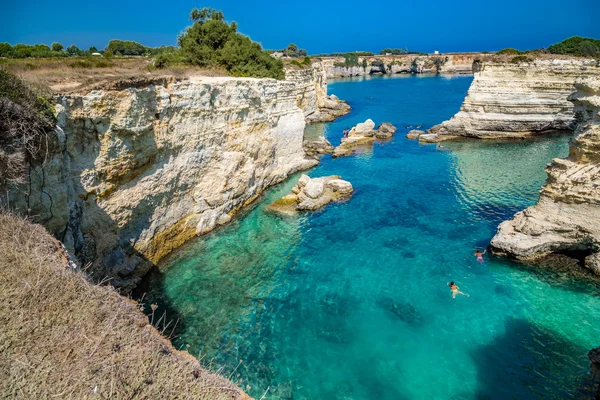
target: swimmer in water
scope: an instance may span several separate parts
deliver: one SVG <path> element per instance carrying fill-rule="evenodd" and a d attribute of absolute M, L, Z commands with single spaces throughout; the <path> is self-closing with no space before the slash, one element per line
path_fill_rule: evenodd
<path fill-rule="evenodd" d="M 477 257 L 477 261 L 479 262 L 483 262 L 484 260 L 482 256 L 488 251 L 486 250 L 485 249 L 482 253 L 480 250 L 476 250 L 474 256 Z"/>
<path fill-rule="evenodd" d="M 459 294 L 469 297 L 469 295 L 460 291 L 459 292 L 459 288 L 453 281 L 446 284 L 451 290 L 452 294 L 452 298 L 455 299 L 456 295 Z"/>

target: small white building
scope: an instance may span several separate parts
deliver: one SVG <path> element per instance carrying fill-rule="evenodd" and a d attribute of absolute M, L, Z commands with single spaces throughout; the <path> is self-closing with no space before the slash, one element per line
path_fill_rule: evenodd
<path fill-rule="evenodd" d="M 102 54 L 100 53 L 95 52 L 95 53 L 90 54 L 93 56 L 102 56 Z"/>
<path fill-rule="evenodd" d="M 436 49 L 434 52 L 435 55 L 438 55 L 439 53 L 438 49 L 437 51 Z"/>

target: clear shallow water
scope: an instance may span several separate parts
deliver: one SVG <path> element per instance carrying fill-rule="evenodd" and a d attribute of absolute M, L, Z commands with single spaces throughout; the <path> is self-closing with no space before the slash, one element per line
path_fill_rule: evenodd
<path fill-rule="evenodd" d="M 166 260 L 162 273 L 151 276 L 146 303 L 155 302 L 173 318 L 179 318 L 177 344 L 236 381 L 258 400 L 269 386 L 266 399 L 472 399 L 587 398 L 589 393 L 587 350 L 599 344 L 600 299 L 597 286 L 558 273 L 525 268 L 503 259 L 486 256 L 482 265 L 472 255 L 476 246 L 486 247 L 500 222 L 536 201 L 545 178 L 544 167 L 553 157 L 567 156 L 567 137 L 516 143 L 470 143 L 423 145 L 404 139 L 405 126 L 423 124 L 423 129 L 450 117 L 458 110 L 470 83 L 471 77 L 407 77 L 337 80 L 328 91 L 348 100 L 354 112 L 331 124 L 311 126 L 307 135 L 325 134 L 333 144 L 338 144 L 343 129 L 371 117 L 376 123 L 388 121 L 402 128 L 393 141 L 376 144 L 372 152 L 334 160 L 328 157 L 308 175 L 315 176 L 338 174 L 353 183 L 356 192 L 349 202 L 332 205 L 317 213 L 282 218 L 263 212 L 265 205 L 289 192 L 298 176 L 270 190 L 252 209 L 226 227 L 186 245 Z M 452 299 L 445 283 L 453 279 L 469 296 Z"/>

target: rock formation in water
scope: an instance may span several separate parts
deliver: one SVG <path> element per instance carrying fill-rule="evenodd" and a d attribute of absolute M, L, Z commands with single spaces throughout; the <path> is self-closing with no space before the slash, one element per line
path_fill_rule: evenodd
<path fill-rule="evenodd" d="M 293 189 L 291 193 L 276 201 L 267 207 L 267 210 L 283 214 L 290 214 L 299 211 L 314 211 L 323 207 L 332 202 L 346 200 L 352 196 L 353 188 L 350 182 L 342 180 L 340 176 L 331 176 L 316 178 L 311 178 L 306 175 L 302 175 Z"/>
<path fill-rule="evenodd" d="M 311 157 L 317 157 L 318 160 L 320 156 L 333 153 L 334 147 L 325 137 L 321 137 L 317 140 L 303 140 L 303 146 L 306 156 Z"/>
<path fill-rule="evenodd" d="M 497 254 L 510 256 L 523 260 L 531 260 L 555 253 L 566 253 L 579 258 L 588 269 L 600 275 L 600 75 L 579 80 L 575 85 L 577 91 L 570 98 L 574 104 L 578 122 L 577 137 L 570 143 L 570 153 L 568 159 L 555 159 L 547 168 L 548 178 L 536 205 L 516 214 L 513 219 L 502 223 L 491 242 L 491 248 Z"/>
<path fill-rule="evenodd" d="M 187 240 L 228 222 L 236 211 L 256 198 L 268 187 L 284 180 L 292 173 L 314 166 L 319 161 L 305 157 L 302 143 L 306 117 L 318 113 L 322 104 L 328 105 L 324 71 L 317 65 L 288 80 L 240 78 L 193 78 L 181 80 L 169 77 L 102 84 L 84 93 L 58 96 L 58 149 L 43 167 L 31 170 L 31 182 L 10 192 L 9 204 L 15 209 L 33 216 L 60 240 L 82 265 L 92 263 L 96 278 L 109 276 L 115 286 L 133 286 L 152 264 Z"/>
<path fill-rule="evenodd" d="M 323 64 L 319 62 L 314 62 L 310 68 L 297 70 L 293 69 L 286 70 L 286 81 L 295 83 L 297 89 L 296 100 L 296 104 L 304 111 L 306 122 L 310 123 L 315 122 L 330 122 L 341 116 L 348 114 L 351 109 L 349 105 L 334 95 L 327 96 L 327 76 Z"/>
<path fill-rule="evenodd" d="M 412 130 L 407 133 L 406 138 L 409 139 L 413 140 L 418 139 L 421 135 L 425 134 L 425 132 L 420 130 Z"/>
<path fill-rule="evenodd" d="M 423 138 L 437 141 L 460 137 L 489 138 L 519 138 L 548 132 L 572 130 L 576 120 L 572 103 L 567 98 L 575 91 L 574 83 L 586 77 L 598 76 L 600 69 L 595 60 L 570 59 L 541 59 L 525 63 L 495 62 L 483 63 L 475 76 L 467 95 L 459 112 L 449 120 L 431 128 L 428 133 L 438 135 Z"/>
<path fill-rule="evenodd" d="M 387 122 L 382 123 L 375 131 L 375 124 L 370 118 L 363 123 L 360 123 L 351 129 L 347 137 L 343 138 L 340 145 L 335 148 L 333 154 L 334 158 L 351 155 L 357 149 L 366 146 L 370 146 L 377 140 L 381 140 L 390 139 L 396 131 L 396 127 Z"/>

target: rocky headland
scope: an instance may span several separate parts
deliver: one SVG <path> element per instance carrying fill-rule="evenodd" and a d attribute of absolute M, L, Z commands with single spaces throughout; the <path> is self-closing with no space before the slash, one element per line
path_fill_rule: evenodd
<path fill-rule="evenodd" d="M 369 119 L 363 123 L 359 123 L 349 131 L 348 136 L 342 139 L 341 144 L 334 149 L 333 154 L 334 158 L 351 155 L 357 150 L 366 146 L 369 147 L 377 140 L 386 140 L 391 138 L 397 130 L 395 126 L 387 122 L 382 123 L 376 130 L 375 127 L 375 122 Z"/>
<path fill-rule="evenodd" d="M 289 175 L 316 165 L 319 161 L 306 155 L 302 144 L 306 119 L 318 120 L 326 114 L 328 120 L 341 109 L 350 108 L 338 99 L 327 95 L 326 78 L 322 64 L 316 63 L 309 68 L 287 72 L 287 80 L 220 77 L 194 77 L 181 79 L 172 77 L 142 78 L 102 83 L 78 92 L 57 96 L 58 129 L 56 143 L 43 166 L 32 169 L 29 182 L 10 191 L 6 200 L 17 211 L 33 217 L 35 222 L 41 222 L 75 257 L 79 265 L 91 265 L 90 274 L 97 279 L 108 277 L 114 286 L 133 287 L 154 263 L 192 237 L 204 234 L 228 222 L 237 211 L 257 198 L 265 189 L 286 179 Z"/>
<path fill-rule="evenodd" d="M 353 188 L 350 182 L 342 180 L 340 176 L 332 176 L 313 178 L 303 174 L 293 188 L 291 193 L 274 202 L 267 207 L 267 210 L 283 214 L 292 214 L 298 211 L 315 211 L 322 208 L 332 202 L 337 202 L 349 199 L 353 192 Z"/>
<path fill-rule="evenodd" d="M 553 254 L 560 253 L 569 255 L 580 260 L 581 264 L 600 276 L 600 74 L 577 80 L 575 84 L 576 92 L 571 95 L 570 99 L 574 105 L 578 123 L 576 138 L 570 143 L 570 153 L 568 159 L 556 159 L 547 167 L 548 179 L 541 191 L 540 198 L 536 205 L 516 214 L 513 219 L 502 223 L 491 242 L 491 248 L 496 254 L 514 257 L 521 260 L 533 260 Z"/>
<path fill-rule="evenodd" d="M 467 137 L 485 139 L 510 138 L 520 138 L 552 132 L 570 131 L 574 129 L 577 119 L 573 104 L 567 99 L 575 90 L 575 82 L 590 77 L 598 76 L 600 69 L 597 61 L 577 58 L 561 58 L 557 59 L 538 59 L 527 62 L 494 61 L 478 63 L 472 84 L 459 112 L 449 120 L 433 127 L 428 132 L 429 136 L 420 136 L 423 141 L 437 141 Z"/>

